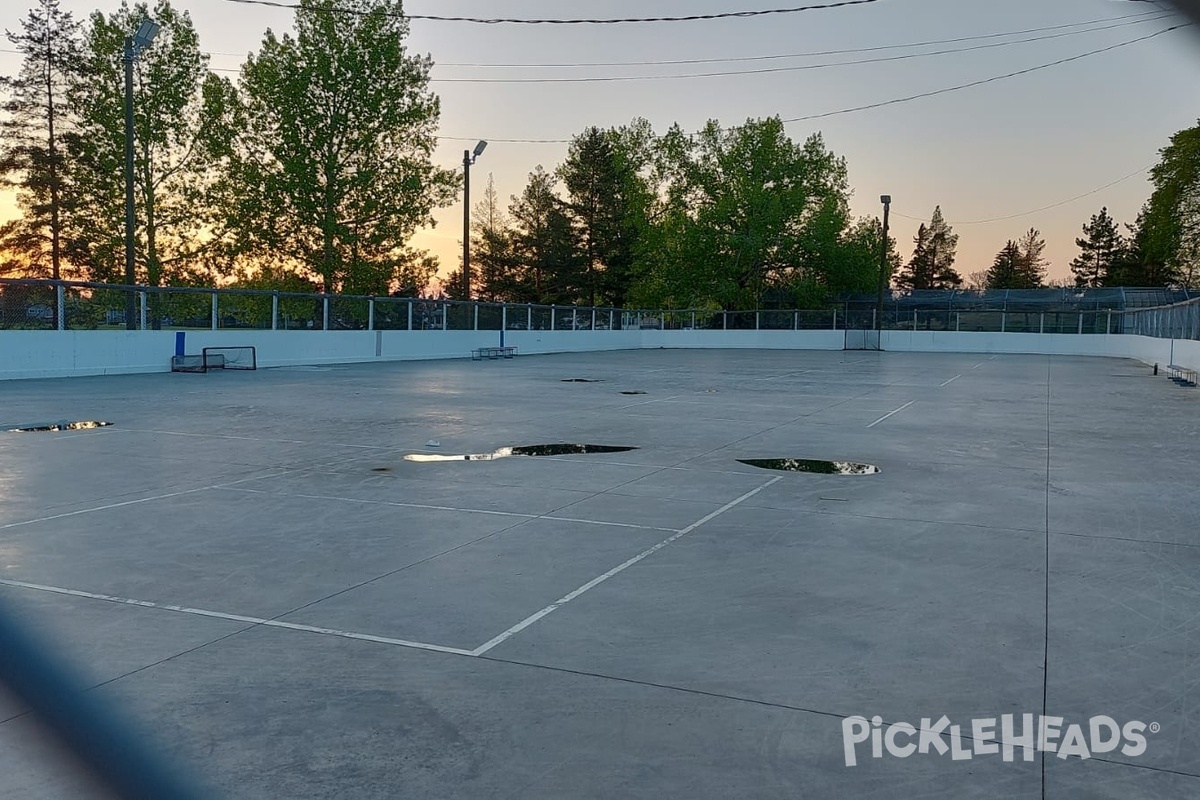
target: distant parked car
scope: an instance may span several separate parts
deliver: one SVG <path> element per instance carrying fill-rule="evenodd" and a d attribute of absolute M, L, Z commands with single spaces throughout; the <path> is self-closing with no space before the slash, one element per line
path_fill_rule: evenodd
<path fill-rule="evenodd" d="M 54 317 L 53 309 L 49 306 L 44 304 L 36 304 L 28 307 L 26 314 L 28 319 L 52 321 Z"/>

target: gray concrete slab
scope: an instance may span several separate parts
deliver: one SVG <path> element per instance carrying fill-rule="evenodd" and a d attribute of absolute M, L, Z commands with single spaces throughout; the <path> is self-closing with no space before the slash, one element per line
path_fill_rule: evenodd
<path fill-rule="evenodd" d="M 87 665 L 91 681 L 141 720 L 153 739 L 197 766 L 232 797 L 895 797 L 1195 797 L 1200 791 L 1195 718 L 1200 608 L 1197 585 L 1200 398 L 1126 360 L 1002 355 L 659 350 L 522 358 L 506 363 L 436 362 L 202 375 L 157 375 L 5 383 L 4 419 L 110 419 L 113 428 L 62 434 L 0 434 L 0 591 L 0 600 Z M 954 723 L 1042 711 L 1080 722 L 1098 714 L 1161 725 L 1142 755 L 1092 758 L 1009 763 L 992 754 L 872 758 L 862 743 L 857 767 L 844 764 L 842 717 L 859 714 L 899 724 L 947 715 Z M 0 797 L 83 796 L 40 751 L 19 703 L 0 704 Z M 637 446 L 631 453 L 430 464 L 404 461 L 435 438 L 441 454 L 488 452 L 502 446 L 564 442 Z M 848 478 L 766 472 L 736 462 L 765 456 L 852 460 L 881 466 L 882 474 Z"/>
<path fill-rule="evenodd" d="M 281 617 L 289 622 L 354 631 L 471 650 L 518 621 L 540 610 L 634 554 L 666 538 L 663 532 L 603 527 L 546 519 L 515 522 L 498 534 L 435 559 L 425 561 Z"/>
<path fill-rule="evenodd" d="M 320 599 L 386 572 L 420 561 L 517 524 L 520 520 L 499 516 L 461 514 L 451 511 L 340 503 L 323 500 L 228 490 L 213 490 L 33 524 L 13 530 L 3 577 L 18 577 L 24 581 L 169 604 L 191 606 L 246 615 L 271 617 Z"/>
<path fill-rule="evenodd" d="M 260 631 L 237 637 L 109 688 L 143 717 L 164 720 L 160 741 L 182 759 L 226 765 L 217 777 L 231 796 L 250 798 L 352 796 L 358 798 L 431 797 L 484 798 L 843 797 L 895 796 L 897 789 L 939 799 L 1037 795 L 1036 765 L 979 762 L 966 765 L 943 759 L 869 760 L 850 770 L 844 766 L 838 719 L 563 671 L 340 642 L 277 631 Z"/>
<path fill-rule="evenodd" d="M 731 511 L 632 570 L 622 573 L 491 652 L 492 656 L 690 687 L 785 705 L 902 720 L 915 708 L 938 709 L 927 713 L 968 719 L 990 709 L 1041 707 L 1041 671 L 1029 668 L 1043 653 L 1042 576 L 1024 567 L 1041 554 L 1045 537 L 1028 532 L 1003 535 L 916 523 L 882 520 L 868 527 L 859 519 L 744 507 Z M 938 552 L 938 559 L 913 560 L 914 552 Z"/>

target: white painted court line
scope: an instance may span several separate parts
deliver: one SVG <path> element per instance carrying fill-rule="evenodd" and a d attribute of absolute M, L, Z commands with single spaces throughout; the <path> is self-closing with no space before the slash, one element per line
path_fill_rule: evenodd
<path fill-rule="evenodd" d="M 890 412 L 874 422 L 867 426 L 868 429 L 876 426 L 893 416 L 913 405 L 917 401 L 911 401 L 903 406 Z"/>
<path fill-rule="evenodd" d="M 583 594 L 683 537 L 715 518 L 723 514 L 783 479 L 782 477 L 776 477 L 759 487 L 746 493 L 705 516 L 671 536 L 578 588 L 505 631 L 472 651 L 472 655 L 479 656 L 494 648 Z"/>
<path fill-rule="evenodd" d="M 207 491 L 232 487 L 238 484 L 250 481 L 268 479 L 279 475 L 259 475 L 230 482 L 157 495 L 149 497 L 94 507 L 28 520 L 0 525 L 0 530 L 15 528 L 94 512 L 130 506 Z"/>
<path fill-rule="evenodd" d="M 478 509 L 366 499 L 279 492 L 229 487 L 230 491 L 281 497 L 343 502 L 368 505 L 378 505 L 390 507 L 455 512 L 531 520 L 538 519 L 578 523 L 599 526 L 674 533 L 678 529 L 642 525 L 571 518 L 545 515 Z"/>
<path fill-rule="evenodd" d="M 939 385 L 942 387 L 948 386 L 951 383 L 964 376 L 961 374 L 959 374 Z"/>
<path fill-rule="evenodd" d="M 756 379 L 758 381 L 770 381 L 807 374 L 816 371 L 816 368 L 799 371 L 786 373 L 781 375 L 777 375 Z"/>
<path fill-rule="evenodd" d="M 676 395 L 674 396 L 644 401 L 616 407 L 616 410 L 621 410 L 646 405 L 671 401 L 685 396 L 687 395 Z"/>
<path fill-rule="evenodd" d="M 2 585 L 133 606 L 244 623 L 378 643 L 402 647 L 468 656 L 473 655 L 471 651 L 431 644 L 287 622 L 152 602 L 7 579 L 0 579 Z"/>

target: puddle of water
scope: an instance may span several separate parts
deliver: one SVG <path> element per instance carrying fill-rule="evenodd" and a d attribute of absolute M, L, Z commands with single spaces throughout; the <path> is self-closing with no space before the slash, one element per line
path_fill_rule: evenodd
<path fill-rule="evenodd" d="M 487 461 L 516 456 L 538 457 L 583 454 L 628 452 L 639 448 L 633 447 L 620 447 L 584 444 L 551 444 L 500 448 L 492 453 L 461 455 L 412 454 L 404 456 L 407 461 L 423 463 L 462 461 Z"/>
<path fill-rule="evenodd" d="M 817 460 L 793 459 L 762 459 L 758 460 L 739 460 L 740 463 L 759 468 L 779 471 L 831 475 L 857 475 L 876 474 L 880 472 L 879 468 L 872 465 L 854 463 Z"/>
<path fill-rule="evenodd" d="M 571 379 L 564 379 L 560 382 L 573 383 L 594 383 L 605 382 L 602 380 L 594 379 L 576 378 Z"/>
<path fill-rule="evenodd" d="M 587 444 L 549 444 L 543 445 L 524 446 L 512 448 L 513 454 L 518 455 L 538 457 L 583 454 L 610 453 L 626 452 L 638 449 L 634 447 L 593 445 Z"/>
<path fill-rule="evenodd" d="M 114 423 L 103 421 L 71 421 L 63 420 L 58 422 L 46 423 L 30 423 L 4 428 L 8 432 L 48 432 L 90 429 L 110 426 Z"/>

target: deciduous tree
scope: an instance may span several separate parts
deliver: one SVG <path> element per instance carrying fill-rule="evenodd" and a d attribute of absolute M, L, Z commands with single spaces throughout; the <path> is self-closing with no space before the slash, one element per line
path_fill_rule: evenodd
<path fill-rule="evenodd" d="M 267 33 L 258 52 L 243 67 L 240 84 L 245 124 L 231 155 L 229 219 L 240 231 L 243 252 L 278 254 L 319 275 L 323 290 L 384 294 L 414 265 L 426 261 L 425 255 L 407 250 L 407 242 L 419 227 L 433 225 L 432 210 L 453 201 L 460 180 L 457 174 L 432 164 L 441 104 L 429 88 L 430 58 L 410 54 L 405 44 L 409 29 L 399 0 L 301 0 L 295 19 L 296 35 Z"/>
<path fill-rule="evenodd" d="M 67 140 L 73 157 L 78 210 L 73 216 L 73 246 L 76 257 L 87 262 L 95 279 L 120 280 L 123 276 L 124 206 L 124 88 L 122 54 L 125 37 L 149 17 L 162 26 L 152 45 L 137 58 L 134 77 L 135 189 L 137 208 L 137 279 L 157 286 L 165 281 L 186 282 L 207 272 L 201 259 L 221 236 L 214 226 L 210 192 L 215 183 L 222 150 L 228 135 L 233 86 L 210 72 L 189 14 L 175 9 L 168 0 L 160 0 L 152 8 L 143 3 L 131 6 L 125 3 L 113 14 L 93 13 L 84 34 L 84 64 L 72 91 L 72 102 L 80 121 Z"/>

